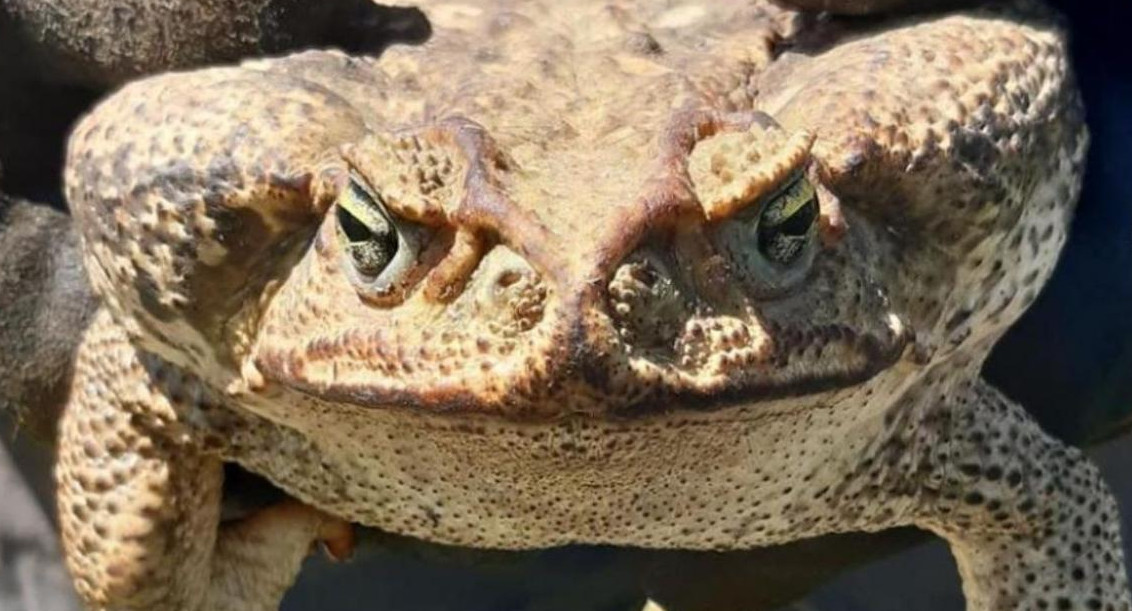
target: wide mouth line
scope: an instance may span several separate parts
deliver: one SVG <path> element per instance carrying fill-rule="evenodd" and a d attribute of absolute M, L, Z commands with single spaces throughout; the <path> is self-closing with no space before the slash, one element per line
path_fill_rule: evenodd
<path fill-rule="evenodd" d="M 276 360 L 279 355 L 261 354 L 256 358 L 277 362 L 259 370 L 268 381 L 321 402 L 349 406 L 366 411 L 376 410 L 456 418 L 482 415 L 512 422 L 548 422 L 574 417 L 626 421 L 682 413 L 712 413 L 759 403 L 797 398 L 861 384 L 898 363 L 914 338 L 908 332 L 886 337 L 867 334 L 857 335 L 855 352 L 860 359 L 854 367 L 838 371 L 820 371 L 787 381 L 764 378 L 751 380 L 730 376 L 705 384 L 681 383 L 679 374 L 663 379 L 630 370 L 629 379 L 622 378 L 617 389 L 632 391 L 616 393 L 602 383 L 603 376 L 586 375 L 591 368 L 577 362 L 578 352 L 569 348 L 589 345 L 581 340 L 583 324 L 569 316 L 554 317 L 546 337 L 563 336 L 579 340 L 546 347 L 543 370 L 534 375 L 523 369 L 510 370 L 491 385 L 468 386 L 469 375 L 437 376 L 435 383 L 414 382 L 392 383 L 376 375 L 369 381 L 307 380 L 291 375 L 284 359 Z M 619 360 L 615 354 L 596 352 L 601 357 L 588 363 L 600 367 Z"/>
<path fill-rule="evenodd" d="M 879 353 L 864 366 L 850 371 L 812 376 L 785 383 L 758 384 L 744 387 L 696 389 L 660 387 L 638 400 L 618 405 L 612 400 L 595 410 L 555 411 L 538 409 L 537 404 L 517 407 L 523 399 L 515 394 L 508 394 L 496 399 L 488 399 L 469 390 L 443 384 L 413 389 L 383 389 L 352 384 L 323 384 L 293 380 L 273 379 L 276 383 L 321 402 L 346 405 L 365 410 L 376 410 L 441 417 L 489 417 L 511 422 L 551 422 L 580 417 L 597 420 L 628 421 L 679 414 L 705 414 L 750 407 L 754 404 L 816 395 L 866 382 L 892 366 L 899 360 L 906 342 L 898 342 L 889 349 Z M 548 405 L 562 403 L 550 397 L 544 402 Z"/>

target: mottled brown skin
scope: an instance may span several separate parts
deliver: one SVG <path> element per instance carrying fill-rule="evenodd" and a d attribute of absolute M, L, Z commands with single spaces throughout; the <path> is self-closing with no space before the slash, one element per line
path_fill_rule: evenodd
<path fill-rule="evenodd" d="M 255 0 L 247 2 L 216 0 L 0 0 L 0 190 L 61 205 L 61 166 L 66 135 L 75 120 L 99 98 L 130 79 L 157 72 L 235 60 L 250 55 L 274 54 L 310 46 L 331 46 L 355 52 L 376 52 L 394 42 L 421 42 L 429 33 L 427 21 L 415 8 L 382 6 L 367 0 Z M 74 350 L 98 302 L 85 281 L 77 237 L 66 213 L 0 194 L 0 346 L 0 419 L 39 441 L 53 443 L 56 425 L 69 388 Z"/>
<path fill-rule="evenodd" d="M 793 14 L 770 5 L 521 5 L 506 10 L 468 5 L 425 6 L 437 35 L 422 48 L 393 48 L 378 61 L 319 52 L 150 79 L 124 87 L 79 124 L 69 145 L 67 190 L 102 310 L 84 338 L 61 438 L 59 508 L 67 557 L 81 595 L 93 609 L 273 609 L 313 540 L 346 550 L 346 521 L 439 542 L 489 548 L 523 549 L 579 542 L 684 549 L 746 549 L 839 532 L 919 525 L 947 539 L 958 560 L 970 609 L 1130 609 L 1113 499 L 1081 454 L 1046 436 L 1021 409 L 978 378 L 987 350 L 1035 297 L 1055 263 L 1078 190 L 1087 138 L 1061 32 L 1037 11 L 973 12 L 878 23 L 815 54 L 783 53 L 807 26 Z M 402 235 L 397 257 L 372 281 L 346 256 L 343 220 L 354 182 L 378 194 Z M 820 210 L 801 257 L 775 268 L 754 237 L 762 217 L 801 173 L 813 185 Z M 220 524 L 219 495 L 224 461 L 240 463 L 302 501 L 240 522 Z"/>

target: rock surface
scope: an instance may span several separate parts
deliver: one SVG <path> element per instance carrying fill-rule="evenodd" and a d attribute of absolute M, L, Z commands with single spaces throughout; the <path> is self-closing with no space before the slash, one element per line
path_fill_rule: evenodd
<path fill-rule="evenodd" d="M 0 445 L 0 493 L 4 497 L 0 504 L 0 611 L 79 611 L 79 606 L 72 593 L 68 577 L 59 558 L 58 542 L 51 524 L 28 487 L 24 483 L 7 449 Z"/>

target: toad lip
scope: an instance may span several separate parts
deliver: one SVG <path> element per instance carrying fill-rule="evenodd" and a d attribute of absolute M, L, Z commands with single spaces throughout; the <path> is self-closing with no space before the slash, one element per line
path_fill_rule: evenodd
<path fill-rule="evenodd" d="M 427 380 L 389 378 L 376 375 L 347 379 L 318 375 L 324 370 L 304 357 L 267 351 L 256 357 L 257 368 L 264 372 L 267 380 L 330 403 L 347 404 L 367 409 L 396 409 L 457 416 L 472 414 L 497 415 L 511 420 L 530 421 L 554 420 L 575 415 L 629 419 L 682 411 L 710 412 L 766 401 L 815 394 L 864 382 L 898 362 L 913 343 L 913 334 L 899 327 L 886 337 L 856 333 L 841 327 L 824 349 L 835 344 L 853 355 L 852 359 L 831 358 L 827 367 L 809 365 L 810 374 L 786 378 L 775 374 L 788 357 L 773 350 L 764 363 L 727 372 L 704 373 L 682 368 L 674 363 L 635 357 L 618 341 L 594 341 L 608 335 L 594 332 L 592 324 L 560 319 L 555 325 L 540 325 L 528 344 L 544 348 L 493 361 L 492 369 L 478 373 L 493 380 L 488 387 L 470 388 L 464 375 L 433 375 Z M 571 338 L 556 343 L 553 338 Z"/>

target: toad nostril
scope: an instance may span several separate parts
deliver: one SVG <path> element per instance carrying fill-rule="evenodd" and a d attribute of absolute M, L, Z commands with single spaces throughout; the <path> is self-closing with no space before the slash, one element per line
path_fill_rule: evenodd
<path fill-rule="evenodd" d="M 505 322 L 504 326 L 519 331 L 530 330 L 542 320 L 548 295 L 548 290 L 539 274 L 524 264 L 506 266 L 496 272 L 486 286 L 491 310 L 499 316 L 498 322 Z"/>
<path fill-rule="evenodd" d="M 521 272 L 514 270 L 506 270 L 497 275 L 496 282 L 497 287 L 504 289 L 516 284 L 522 279 L 523 275 Z"/>
<path fill-rule="evenodd" d="M 533 329 L 543 320 L 546 304 L 550 301 L 552 289 L 540 273 L 529 264 L 523 257 L 504 246 L 496 246 L 484 256 L 479 267 L 470 279 L 469 303 L 475 310 L 475 316 L 486 323 L 491 333 L 497 336 L 514 338 L 515 334 Z"/>
<path fill-rule="evenodd" d="M 657 269 L 652 265 L 634 265 L 628 268 L 629 275 L 643 287 L 649 290 L 653 289 L 659 279 Z"/>
<path fill-rule="evenodd" d="M 680 285 L 668 271 L 668 267 L 656 258 L 644 255 L 635 257 L 618 268 L 608 286 L 608 291 L 612 317 L 622 339 L 639 347 L 665 351 L 671 351 L 681 328 L 689 313 L 685 295 Z"/>

